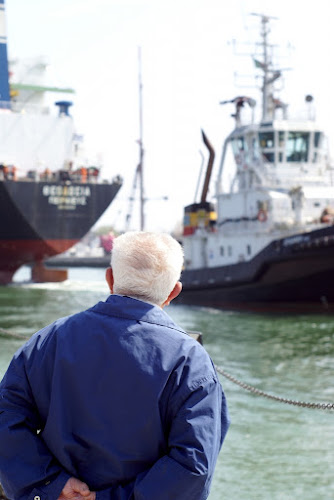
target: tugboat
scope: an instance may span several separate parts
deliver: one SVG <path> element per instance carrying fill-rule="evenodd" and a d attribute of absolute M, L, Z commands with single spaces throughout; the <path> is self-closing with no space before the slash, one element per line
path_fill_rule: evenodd
<path fill-rule="evenodd" d="M 31 264 L 33 281 L 61 281 L 66 279 L 66 271 L 46 269 L 43 264 L 44 260 L 54 255 L 64 252 L 80 240 L 96 222 L 114 199 L 122 184 L 122 179 L 118 174 L 110 181 L 99 181 L 100 165 L 85 163 L 80 161 L 81 138 L 76 132 L 69 110 L 72 102 L 58 99 L 57 103 L 58 113 L 52 113 L 45 104 L 44 95 L 49 92 L 73 93 L 73 90 L 45 86 L 41 83 L 46 67 L 45 62 L 37 60 L 25 67 L 13 63 L 9 72 L 6 36 L 4 31 L 5 21 L 4 0 L 0 0 L 0 16 L 2 21 L 0 28 L 0 234 L 0 285 L 11 283 L 14 274 L 23 264 Z"/>
<path fill-rule="evenodd" d="M 243 114 L 245 107 L 254 112 L 255 100 L 246 96 L 239 96 L 222 104 L 231 103 L 235 106 L 235 128 L 224 142 L 216 187 L 214 204 L 207 200 L 208 189 L 214 157 L 214 150 L 204 135 L 205 142 L 211 154 L 200 201 L 185 207 L 183 241 L 185 256 L 185 268 L 182 276 L 183 290 L 178 302 L 217 308 L 258 311 L 303 311 L 334 310 L 334 200 L 333 169 L 329 163 L 324 133 L 313 119 L 297 121 L 288 118 L 287 105 L 274 95 L 274 83 L 281 78 L 281 71 L 274 68 L 268 50 L 269 17 L 261 15 L 262 57 L 254 62 L 262 73 L 262 117 L 258 123 L 243 124 Z M 229 166 L 227 160 L 229 150 L 235 166 L 235 175 L 228 191 L 223 190 L 223 174 Z M 313 97 L 307 96 L 306 100 L 309 104 Z"/>

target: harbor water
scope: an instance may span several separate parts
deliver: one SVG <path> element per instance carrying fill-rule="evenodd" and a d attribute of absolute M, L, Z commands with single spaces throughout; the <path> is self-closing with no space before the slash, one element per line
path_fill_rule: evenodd
<path fill-rule="evenodd" d="M 288 500 L 292 499 L 315 500 L 334 499 L 334 410 L 327 410 L 304 408 L 271 400 L 244 390 L 229 380 L 219 375 L 227 397 L 232 424 L 219 457 L 209 500 Z M 166 311 L 185 329 L 202 332 L 205 347 L 216 364 L 237 378 L 268 393 L 289 399 L 319 403 L 334 402 L 334 315 L 262 315 L 232 312 L 172 304 Z M 29 277 L 24 267 L 15 277 L 15 283 L 7 287 L 0 287 L 0 377 L 4 373 L 14 352 L 34 332 L 59 317 L 77 312 L 105 299 L 108 293 L 103 269 L 70 269 L 68 282 L 56 284 L 30 284 L 24 281 Z"/>

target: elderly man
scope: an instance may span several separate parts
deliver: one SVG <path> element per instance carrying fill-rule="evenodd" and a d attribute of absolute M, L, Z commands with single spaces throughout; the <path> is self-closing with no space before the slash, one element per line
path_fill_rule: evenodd
<path fill-rule="evenodd" d="M 105 274 L 111 294 L 108 299 L 83 312 L 58 320 L 35 334 L 15 355 L 0 386 L 0 480 L 9 498 L 14 500 L 79 499 L 203 500 L 207 498 L 218 454 L 228 427 L 228 419 L 225 398 L 212 363 L 204 348 L 186 334 L 162 309 L 180 293 L 182 287 L 179 281 L 183 263 L 183 252 L 178 242 L 168 235 L 140 232 L 125 234 L 115 239 L 111 263 Z"/>

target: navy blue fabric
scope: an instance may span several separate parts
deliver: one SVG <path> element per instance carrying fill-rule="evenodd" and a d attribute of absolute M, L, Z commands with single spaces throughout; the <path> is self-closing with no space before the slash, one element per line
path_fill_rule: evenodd
<path fill-rule="evenodd" d="M 159 307 L 127 297 L 111 295 L 108 299 L 83 312 L 59 320 L 38 332 L 16 353 L 0 386 L 0 479 L 9 498 L 21 500 L 39 495 L 42 499 L 57 499 L 68 477 L 73 476 L 85 481 L 97 494 L 98 499 L 202 500 L 207 498 L 217 457 L 229 425 L 225 398 L 211 360 L 203 347 L 189 336 Z"/>

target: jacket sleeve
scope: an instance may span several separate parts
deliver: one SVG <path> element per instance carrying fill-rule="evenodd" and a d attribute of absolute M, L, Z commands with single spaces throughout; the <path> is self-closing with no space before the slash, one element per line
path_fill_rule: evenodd
<path fill-rule="evenodd" d="M 42 426 L 25 372 L 22 351 L 13 359 L 0 385 L 0 481 L 6 494 L 10 499 L 21 500 L 33 500 L 38 498 L 42 500 L 58 498 L 70 475 L 65 472 L 56 461 L 40 438 L 38 433 Z"/>
<path fill-rule="evenodd" d="M 196 381 L 187 398 L 183 401 L 172 422 L 169 434 L 168 446 L 168 454 L 162 457 L 148 470 L 140 474 L 132 485 L 122 486 L 97 492 L 97 500 L 145 500 L 149 498 L 163 500 L 205 500 L 208 496 L 216 461 L 229 425 L 229 420 L 225 397 L 218 380 L 211 378 Z"/>

